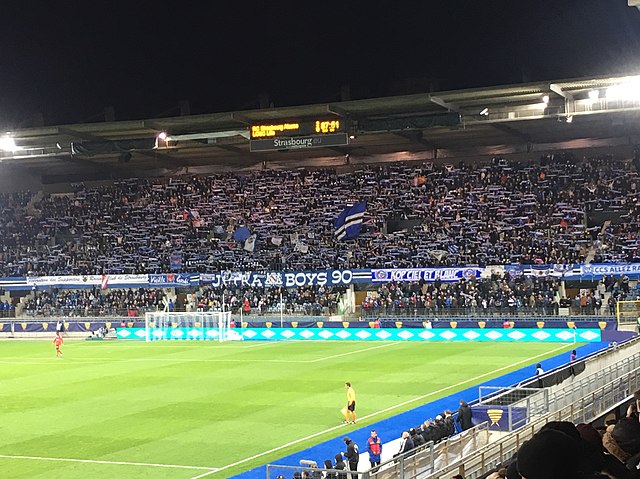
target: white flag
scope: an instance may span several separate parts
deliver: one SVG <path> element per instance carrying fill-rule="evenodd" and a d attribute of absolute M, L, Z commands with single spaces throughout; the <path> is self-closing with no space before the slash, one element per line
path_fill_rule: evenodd
<path fill-rule="evenodd" d="M 253 234 L 246 239 L 244 245 L 243 249 L 249 252 L 253 252 L 255 249 L 255 243 L 257 235 Z"/>
<path fill-rule="evenodd" d="M 309 248 L 308 245 L 304 244 L 299 242 L 298 244 L 297 242 L 294 249 L 299 252 L 304 254 L 308 253 Z"/>
<path fill-rule="evenodd" d="M 281 237 L 272 237 L 271 239 L 271 243 L 276 246 L 280 246 L 282 244 L 283 238 Z"/>

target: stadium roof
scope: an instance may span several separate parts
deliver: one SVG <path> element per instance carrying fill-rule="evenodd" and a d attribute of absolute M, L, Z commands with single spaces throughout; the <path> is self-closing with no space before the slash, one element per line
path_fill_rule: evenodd
<path fill-rule="evenodd" d="M 144 120 L 78 124 L 25 129 L 9 132 L 0 142 L 7 151 L 0 151 L 0 161 L 29 169 L 31 174 L 40 175 L 44 182 L 169 174 L 269 166 L 305 166 L 344 162 L 347 155 L 352 162 L 423 159 L 441 159 L 450 160 L 517 153 L 536 153 L 571 148 L 606 147 L 637 144 L 640 133 L 640 76 L 576 79 L 419 94 L 298 106 Z M 250 152 L 250 125 L 297 119 L 341 119 L 348 126 L 351 139 L 348 145 L 288 151 Z M 168 141 L 158 141 L 157 136 L 164 131 Z"/>

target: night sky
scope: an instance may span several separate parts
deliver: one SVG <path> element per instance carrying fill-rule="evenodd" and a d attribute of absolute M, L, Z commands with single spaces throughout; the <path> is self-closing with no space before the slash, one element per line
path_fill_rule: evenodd
<path fill-rule="evenodd" d="M 622 0 L 548 0 L 334 1 L 154 1 L 131 0 L 124 2 L 85 1 L 3 2 L 0 18 L 0 126 L 7 129 L 32 126 L 34 113 L 41 112 L 46 125 L 95 121 L 105 106 L 114 106 L 116 119 L 136 119 L 179 114 L 176 106 L 180 100 L 189 100 L 192 114 L 255 108 L 262 93 L 276 106 L 338 101 L 342 85 L 349 85 L 352 99 L 403 93 L 462 88 L 597 75 L 640 73 L 640 12 Z"/>

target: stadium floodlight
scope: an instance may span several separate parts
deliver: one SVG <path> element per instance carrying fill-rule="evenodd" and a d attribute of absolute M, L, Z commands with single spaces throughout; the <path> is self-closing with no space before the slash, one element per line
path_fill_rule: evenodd
<path fill-rule="evenodd" d="M 4 137 L 0 137 L 0 150 L 12 152 L 14 152 L 19 149 L 16 144 L 14 139 L 10 136 L 2 136 Z"/>
<path fill-rule="evenodd" d="M 479 114 L 479 115 L 484 116 L 488 116 L 489 114 L 489 109 L 486 107 L 480 111 Z"/>
<path fill-rule="evenodd" d="M 589 99 L 593 101 L 597 101 L 599 98 L 599 94 L 600 94 L 599 90 L 595 89 L 597 90 L 590 90 L 588 94 Z"/>
<path fill-rule="evenodd" d="M 640 100 L 640 77 L 633 77 L 618 84 L 608 87 L 606 91 L 606 96 L 607 100 L 637 101 Z"/>
<path fill-rule="evenodd" d="M 157 136 L 158 139 L 164 141 L 166 140 L 168 135 L 167 134 L 165 131 L 161 131 Z"/>

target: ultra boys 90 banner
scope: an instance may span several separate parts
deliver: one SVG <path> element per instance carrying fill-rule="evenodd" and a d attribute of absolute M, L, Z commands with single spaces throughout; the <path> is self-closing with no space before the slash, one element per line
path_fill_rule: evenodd
<path fill-rule="evenodd" d="M 453 282 L 490 277 L 494 274 L 501 276 L 508 272 L 511 276 L 552 277 L 564 280 L 597 280 L 610 275 L 617 277 L 625 275 L 631 278 L 640 278 L 640 263 L 593 263 L 587 264 L 512 265 L 412 268 L 398 268 L 345 270 L 248 272 L 231 271 L 207 273 L 121 274 L 54 276 L 0 278 L 0 288 L 8 290 L 31 290 L 57 288 L 75 289 L 84 288 L 176 288 L 202 285 L 248 287 L 282 287 L 289 288 L 314 285 L 325 286 L 349 285 L 357 283 L 414 282 L 418 281 L 431 282 L 438 280 L 444 282 Z"/>

